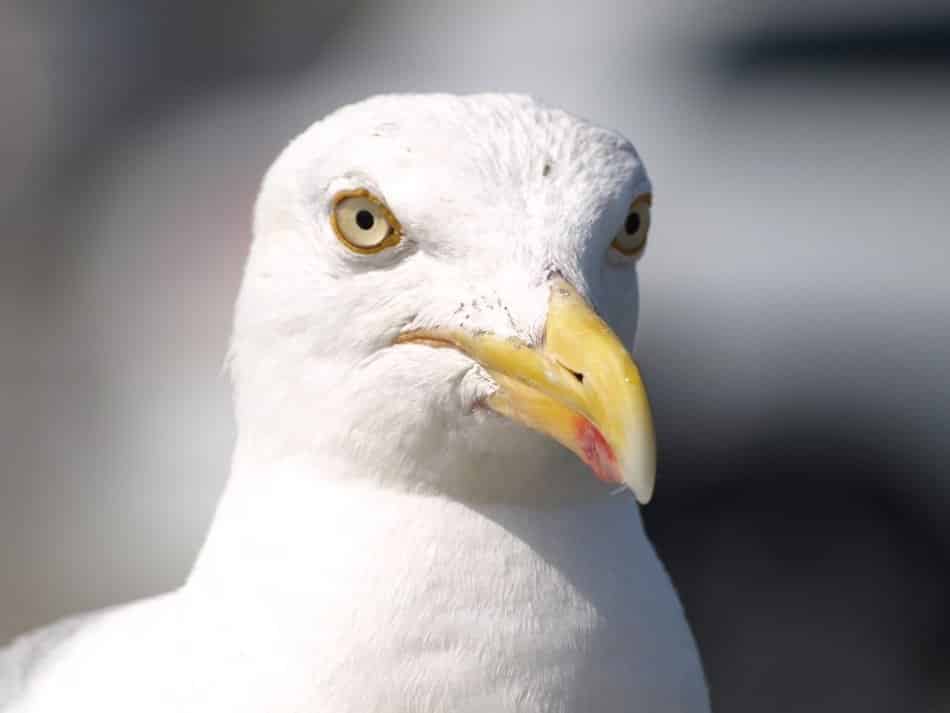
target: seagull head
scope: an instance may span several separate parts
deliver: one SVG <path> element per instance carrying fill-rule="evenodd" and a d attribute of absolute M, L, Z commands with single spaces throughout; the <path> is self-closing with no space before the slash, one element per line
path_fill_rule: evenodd
<path fill-rule="evenodd" d="M 508 489 L 544 487 L 545 479 L 566 462 L 583 463 L 602 481 L 628 486 L 643 504 L 652 496 L 655 473 L 654 430 L 641 374 L 630 356 L 639 314 L 636 266 L 649 230 L 651 185 L 636 150 L 624 137 L 520 95 L 389 95 L 346 106 L 313 125 L 285 149 L 265 176 L 255 211 L 253 241 L 236 310 L 232 359 L 240 450 L 253 459 L 276 459 L 317 452 L 349 464 L 341 470 L 415 486 L 490 496 Z"/>

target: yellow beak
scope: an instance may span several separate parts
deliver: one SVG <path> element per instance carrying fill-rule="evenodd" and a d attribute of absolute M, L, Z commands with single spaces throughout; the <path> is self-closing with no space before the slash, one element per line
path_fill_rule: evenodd
<path fill-rule="evenodd" d="M 485 402 L 493 410 L 535 430 L 548 435 L 575 453 L 602 480 L 629 486 L 641 504 L 650 501 L 655 483 L 655 436 L 648 399 L 638 369 L 620 340 L 570 284 L 560 278 L 553 282 L 543 345 L 538 348 L 491 334 L 474 334 L 460 330 L 423 330 L 400 335 L 396 343 L 419 342 L 458 349 L 485 367 L 500 388 Z"/>

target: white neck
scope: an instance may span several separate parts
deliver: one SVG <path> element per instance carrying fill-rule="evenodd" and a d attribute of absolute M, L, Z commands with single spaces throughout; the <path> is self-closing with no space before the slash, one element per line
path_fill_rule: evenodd
<path fill-rule="evenodd" d="M 429 479 L 414 478 L 404 472 L 412 469 L 412 462 L 393 458 L 385 479 L 364 476 L 365 464 L 358 459 L 333 456 L 321 451 L 308 450 L 280 458 L 239 445 L 236 450 L 231 475 L 189 582 L 192 587 L 206 579 L 247 582 L 248 577 L 271 577 L 276 566 L 288 567 L 287 576 L 299 565 L 313 565 L 350 547 L 347 537 L 377 537 L 384 527 L 378 508 L 399 518 L 417 508 L 462 512 L 469 516 L 499 520 L 499 513 L 518 511 L 523 520 L 504 524 L 512 538 L 532 539 L 519 525 L 532 522 L 543 523 L 584 507 L 604 507 L 621 513 L 627 527 L 642 533 L 638 508 L 629 492 L 614 495 L 568 452 L 550 462 L 550 472 L 532 477 L 524 463 L 510 463 L 508 472 L 497 470 L 484 476 L 488 481 L 512 486 L 473 490 L 476 495 L 455 491 L 441 492 L 426 485 Z M 558 547 L 571 554 L 579 543 L 569 539 L 547 543 L 548 555 L 553 557 Z M 263 551 L 266 574 L 254 561 L 254 553 Z M 433 533 L 433 539 L 444 543 L 451 540 L 451 533 Z"/>
<path fill-rule="evenodd" d="M 261 473 L 239 458 L 210 535 L 186 588 L 233 628 L 239 622 L 242 647 L 250 640 L 281 641 L 281 651 L 293 644 L 292 666 L 299 667 L 300 685 L 314 688 L 329 710 L 348 710 L 345 701 L 361 700 L 364 710 L 456 710 L 478 699 L 477 710 L 594 710 L 625 710 L 630 697 L 666 699 L 682 670 L 665 670 L 668 641 L 685 650 L 693 645 L 673 590 L 644 534 L 636 504 L 629 494 L 612 497 L 589 475 L 590 491 L 600 493 L 583 503 L 536 507 L 513 503 L 468 503 L 438 494 L 415 493 L 381 486 L 372 480 L 343 476 L 327 477 L 314 466 L 288 460 Z M 325 461 L 322 467 L 339 469 L 343 464 Z M 526 695 L 535 705 L 520 706 Z M 273 645 L 248 648 L 267 652 Z M 586 706 L 583 696 L 597 694 Z"/>

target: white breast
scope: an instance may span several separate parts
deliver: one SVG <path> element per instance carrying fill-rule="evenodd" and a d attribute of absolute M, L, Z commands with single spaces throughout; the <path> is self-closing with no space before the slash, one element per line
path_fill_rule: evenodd
<path fill-rule="evenodd" d="M 671 583 L 644 534 L 638 511 L 631 497 L 606 498 L 591 504 L 543 510 L 508 505 L 476 506 L 441 498 L 346 485 L 334 485 L 324 498 L 306 498 L 307 503 L 322 502 L 320 512 L 304 514 L 296 542 L 315 543 L 311 572 L 301 573 L 299 568 L 264 548 L 253 554 L 271 573 L 262 581 L 256 564 L 253 577 L 241 590 L 248 599 L 237 605 L 235 617 L 255 609 L 260 620 L 245 622 L 248 637 L 262 637 L 254 652 L 287 651 L 286 666 L 297 670 L 303 698 L 324 703 L 313 710 L 334 711 L 517 711 L 707 711 L 705 686 L 695 646 Z M 212 588 L 223 601 L 231 600 L 233 589 L 229 593 Z"/>
<path fill-rule="evenodd" d="M 468 506 L 448 499 L 358 486 L 320 483 L 298 508 L 281 505 L 282 523 L 228 534 L 229 551 L 201 561 L 188 587 L 164 605 L 160 627 L 119 619 L 71 645 L 68 658 L 58 662 L 42 688 L 51 702 L 58 690 L 80 709 L 103 713 L 122 710 L 299 713 L 427 713 L 459 711 L 700 713 L 709 710 L 696 648 L 670 582 L 646 538 L 633 499 L 621 496 L 577 507 L 542 510 L 511 506 Z M 77 698 L 75 685 L 111 669 L 117 673 L 108 687 L 94 686 L 87 702 Z M 253 512 L 268 510 L 259 492 Z M 29 711 L 53 711 L 38 699 Z"/>

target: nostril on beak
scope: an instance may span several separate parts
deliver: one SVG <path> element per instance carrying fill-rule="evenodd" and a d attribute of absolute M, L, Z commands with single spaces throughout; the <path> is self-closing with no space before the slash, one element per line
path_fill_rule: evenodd
<path fill-rule="evenodd" d="M 560 362 L 558 362 L 561 366 L 573 376 L 579 383 L 584 384 L 584 374 L 580 372 L 575 371 L 569 367 Z"/>

